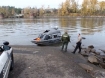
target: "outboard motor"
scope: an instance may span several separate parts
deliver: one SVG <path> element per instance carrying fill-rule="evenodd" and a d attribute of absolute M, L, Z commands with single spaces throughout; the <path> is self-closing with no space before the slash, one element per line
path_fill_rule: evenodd
<path fill-rule="evenodd" d="M 9 43 L 10 42 L 6 41 L 2 43 L 5 45 L 2 45 L 2 49 L 5 51 L 6 50 L 10 50 L 11 46 L 10 48 Z"/>
<path fill-rule="evenodd" d="M 5 45 L 9 45 L 9 43 L 10 42 L 6 41 L 2 43 Z"/>

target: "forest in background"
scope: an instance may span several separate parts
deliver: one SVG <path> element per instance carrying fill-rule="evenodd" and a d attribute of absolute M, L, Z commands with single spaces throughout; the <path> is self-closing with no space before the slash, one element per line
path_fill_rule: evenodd
<path fill-rule="evenodd" d="M 46 9 L 44 6 L 41 6 L 41 8 L 33 7 L 17 8 L 16 8 L 13 6 L 0 6 L 0 14 L 5 18 L 13 17 L 14 16 L 18 14 L 23 14 L 25 18 L 26 17 L 27 18 L 31 16 L 37 17 L 38 16 L 54 16 L 52 15 L 56 16 L 54 15 L 59 16 L 105 16 L 105 1 L 100 1 L 100 2 L 97 0 L 83 0 L 82 4 L 78 4 L 80 3 L 75 0 L 64 0 L 66 1 L 58 5 L 60 7 L 56 9 L 54 8 L 50 8 L 50 4 Z"/>

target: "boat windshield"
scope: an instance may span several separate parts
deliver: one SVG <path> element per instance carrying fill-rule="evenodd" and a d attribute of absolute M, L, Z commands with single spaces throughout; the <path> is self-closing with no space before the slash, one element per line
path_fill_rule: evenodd
<path fill-rule="evenodd" d="M 51 35 L 46 35 L 44 40 L 52 39 Z"/>
<path fill-rule="evenodd" d="M 44 33 L 46 33 L 50 31 L 51 30 L 48 30 L 44 31 Z"/>
<path fill-rule="evenodd" d="M 39 37 L 40 38 L 42 39 L 44 36 L 44 34 L 40 34 Z"/>

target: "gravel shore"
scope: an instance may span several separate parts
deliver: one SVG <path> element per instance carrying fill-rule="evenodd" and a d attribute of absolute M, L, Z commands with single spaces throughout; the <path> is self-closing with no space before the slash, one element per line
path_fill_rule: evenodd
<path fill-rule="evenodd" d="M 10 72 L 9 77 L 10 78 L 92 78 L 87 72 L 78 65 L 78 63 L 83 61 L 84 60 L 80 54 L 75 54 L 75 55 L 71 53 L 71 51 L 66 52 L 66 53 L 61 51 L 60 48 L 61 47 L 47 46 L 12 46 L 12 47 L 14 51 L 14 70 Z"/>

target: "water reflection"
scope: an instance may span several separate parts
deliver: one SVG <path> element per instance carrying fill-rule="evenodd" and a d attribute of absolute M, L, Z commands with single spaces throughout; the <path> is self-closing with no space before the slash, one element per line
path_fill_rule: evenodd
<path fill-rule="evenodd" d="M 81 21 L 81 28 L 82 26 L 81 32 L 84 34 L 94 34 L 96 32 L 101 32 L 102 30 L 103 22 L 103 18 L 82 18 Z"/>
<path fill-rule="evenodd" d="M 13 45 L 35 45 L 30 41 L 32 40 L 36 37 L 42 32 L 46 29 L 50 28 L 57 27 L 61 30 L 61 33 L 63 33 L 65 29 L 68 30 L 69 33 L 71 37 L 72 43 L 73 44 L 75 44 L 76 40 L 77 34 L 80 33 L 85 37 L 86 37 L 86 40 L 82 42 L 86 45 L 93 44 L 97 45 L 96 46 L 96 47 L 105 46 L 104 42 L 105 34 L 104 36 L 105 32 L 105 23 L 104 18 L 79 18 L 63 17 L 58 17 L 60 18 L 54 17 L 42 17 L 44 18 L 28 19 L 6 19 L 0 20 L 0 35 L 1 39 L 0 40 L 0 44 L 2 44 L 2 42 L 6 40 L 10 42 L 12 46 Z"/>
<path fill-rule="evenodd" d="M 64 17 L 66 18 L 62 17 L 60 19 L 59 17 L 59 22 L 61 27 L 66 27 L 70 28 L 68 27 L 72 28 L 76 28 L 76 24 L 77 24 L 76 18 L 74 18 Z"/>
<path fill-rule="evenodd" d="M 103 29 L 104 18 L 75 18 L 71 17 L 73 18 L 68 17 L 70 18 L 67 17 L 63 18 L 62 16 L 60 19 L 59 17 L 59 22 L 61 27 L 63 28 L 67 28 L 68 29 L 72 31 L 70 32 L 75 32 L 79 29 L 81 30 L 79 31 L 83 34 L 94 34 L 96 32 L 101 32 Z"/>

